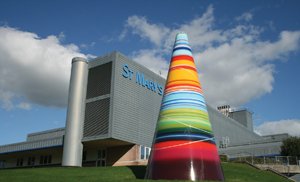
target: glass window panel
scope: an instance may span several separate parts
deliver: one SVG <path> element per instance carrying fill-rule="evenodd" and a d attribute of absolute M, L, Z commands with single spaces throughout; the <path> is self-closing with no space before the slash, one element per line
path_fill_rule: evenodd
<path fill-rule="evenodd" d="M 50 154 L 48 157 L 48 163 L 49 165 L 52 161 L 52 156 Z"/>
<path fill-rule="evenodd" d="M 43 164 L 47 164 L 48 158 L 48 156 L 44 156 L 44 159 Z"/>
<path fill-rule="evenodd" d="M 102 150 L 102 159 L 105 159 L 106 157 L 106 150 Z"/>
<path fill-rule="evenodd" d="M 144 146 L 140 146 L 140 159 L 143 159 L 141 160 L 145 159 L 145 147 Z"/>
<path fill-rule="evenodd" d="M 41 156 L 40 157 L 40 164 L 43 164 L 43 160 L 45 160 L 43 158 L 45 157 Z"/>

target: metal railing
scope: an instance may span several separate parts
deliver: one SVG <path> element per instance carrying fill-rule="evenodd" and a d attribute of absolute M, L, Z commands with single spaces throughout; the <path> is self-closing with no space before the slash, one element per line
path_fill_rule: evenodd
<path fill-rule="evenodd" d="M 266 156 L 258 157 L 254 156 L 250 156 L 248 157 L 241 157 L 237 159 L 240 161 L 244 161 L 262 170 L 270 170 L 277 173 L 284 174 L 285 176 L 289 176 L 293 174 L 300 173 L 300 161 L 298 157 L 296 156 Z"/>
<path fill-rule="evenodd" d="M 246 161 L 252 164 L 261 164 L 272 165 L 276 164 L 283 165 L 296 165 L 300 166 L 300 158 L 299 158 L 296 156 L 263 156 L 261 157 L 250 156 L 246 157 L 240 157 L 240 161 Z"/>

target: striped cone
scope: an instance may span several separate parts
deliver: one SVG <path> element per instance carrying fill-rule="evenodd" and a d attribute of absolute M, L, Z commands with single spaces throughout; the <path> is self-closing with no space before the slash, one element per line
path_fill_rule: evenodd
<path fill-rule="evenodd" d="M 201 86 L 189 43 L 186 33 L 179 33 L 176 37 L 169 69 L 168 77 L 166 83 L 159 116 L 157 124 L 150 158 L 148 164 L 146 176 L 147 179 L 175 179 L 190 180 L 194 181 L 199 180 L 224 180 L 222 169 L 220 165 L 220 161 L 215 143 L 211 125 L 208 114 Z"/>

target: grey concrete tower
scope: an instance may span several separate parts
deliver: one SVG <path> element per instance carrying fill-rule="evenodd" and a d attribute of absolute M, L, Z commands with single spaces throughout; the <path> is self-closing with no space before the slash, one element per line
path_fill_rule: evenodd
<path fill-rule="evenodd" d="M 83 146 L 81 142 L 83 133 L 84 117 L 85 107 L 86 91 L 87 85 L 88 67 L 88 63 L 86 59 L 78 57 L 72 58 L 72 65 L 70 82 L 69 89 L 68 105 L 66 123 L 66 127 L 64 141 L 62 166 L 67 166 L 82 167 L 82 160 Z"/>

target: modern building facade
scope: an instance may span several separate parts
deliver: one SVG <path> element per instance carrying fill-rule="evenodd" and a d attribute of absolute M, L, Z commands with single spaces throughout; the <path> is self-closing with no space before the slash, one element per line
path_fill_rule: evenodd
<path fill-rule="evenodd" d="M 29 134 L 24 142 L 0 146 L 0 168 L 7 168 L 41 166 L 49 165 L 58 166 L 105 166 L 138 165 L 146 164 L 150 153 L 152 141 L 158 116 L 165 83 L 165 79 L 139 64 L 129 59 L 116 51 L 105 56 L 96 58 L 88 62 L 81 58 L 73 59 L 70 84 L 68 109 L 66 127 Z M 215 136 L 216 143 L 219 149 L 219 154 L 224 154 L 231 158 L 243 156 L 250 156 L 279 155 L 281 142 L 288 135 L 277 135 L 265 137 L 260 136 L 253 132 L 253 127 L 251 113 L 246 110 L 230 111 L 225 115 L 211 107 L 207 106 L 210 119 Z"/>

